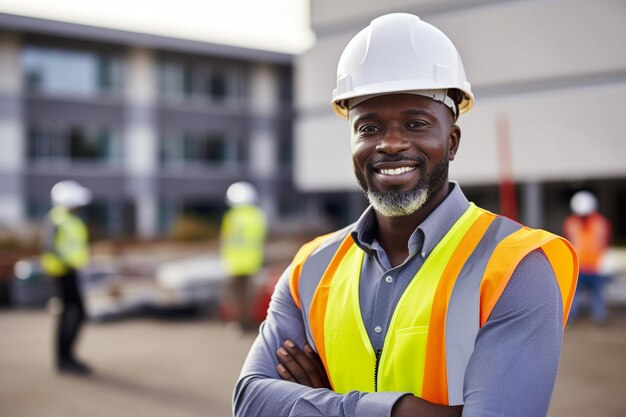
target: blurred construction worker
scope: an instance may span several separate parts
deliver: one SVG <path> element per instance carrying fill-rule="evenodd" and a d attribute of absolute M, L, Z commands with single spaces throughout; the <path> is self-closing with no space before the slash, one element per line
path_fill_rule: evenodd
<path fill-rule="evenodd" d="M 564 234 L 574 247 L 578 253 L 580 265 L 580 271 L 578 283 L 570 314 L 570 319 L 575 319 L 579 313 L 584 293 L 588 294 L 592 317 L 596 323 L 601 324 L 607 320 L 607 310 L 603 292 L 607 277 L 601 271 L 601 263 L 609 245 L 611 237 L 611 226 L 609 221 L 597 211 L 598 204 L 595 195 L 588 191 L 579 191 L 570 199 L 570 206 L 573 213 L 567 217 L 564 223 Z"/>
<path fill-rule="evenodd" d="M 456 123 L 458 117 L 471 109 L 474 99 L 459 55 L 451 41 L 440 30 L 410 14 L 398 13 L 378 17 L 348 43 L 339 61 L 332 108 L 350 124 L 352 164 L 358 182 L 371 204 L 354 224 L 304 245 L 277 284 L 267 317 L 245 363 L 233 397 L 236 416 L 459 416 L 546 416 L 557 372 L 564 324 L 573 295 L 577 273 L 576 253 L 565 239 L 542 230 L 534 230 L 475 206 L 467 200 L 459 184 L 448 180 L 448 166 L 458 152 L 462 132 Z"/>
<path fill-rule="evenodd" d="M 230 286 L 235 319 L 242 330 L 248 330 L 254 327 L 248 298 L 251 278 L 261 269 L 263 264 L 266 223 L 264 212 L 255 204 L 258 198 L 256 190 L 251 184 L 243 181 L 232 184 L 227 190 L 226 197 L 227 203 L 230 207 L 224 215 L 220 232 L 220 251 L 222 259 L 230 278 Z"/>
<path fill-rule="evenodd" d="M 90 203 L 92 197 L 90 190 L 71 180 L 63 180 L 54 185 L 51 190 L 52 208 L 45 219 L 42 236 L 43 253 L 41 259 L 41 265 L 45 274 L 54 279 L 62 306 L 58 319 L 56 333 L 56 367 L 59 372 L 82 374 L 87 374 L 91 372 L 90 368 L 84 363 L 77 359 L 75 352 L 75 345 L 86 316 L 79 281 L 79 271 L 89 263 L 89 246 L 87 229 L 83 221 L 75 213 L 77 209 Z"/>

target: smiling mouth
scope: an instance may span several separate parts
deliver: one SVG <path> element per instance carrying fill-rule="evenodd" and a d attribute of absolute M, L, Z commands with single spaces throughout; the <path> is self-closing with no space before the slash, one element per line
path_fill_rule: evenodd
<path fill-rule="evenodd" d="M 394 176 L 396 175 L 400 175 L 414 170 L 417 168 L 414 166 L 407 166 L 403 167 L 386 169 L 377 169 L 376 171 L 381 174 L 386 175 Z"/>

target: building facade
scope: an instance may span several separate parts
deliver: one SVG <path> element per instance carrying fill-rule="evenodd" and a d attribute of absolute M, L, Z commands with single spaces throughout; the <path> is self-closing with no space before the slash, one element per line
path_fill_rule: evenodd
<path fill-rule="evenodd" d="M 352 170 L 348 124 L 334 115 L 329 104 L 335 84 L 336 65 L 343 48 L 354 35 L 378 15 L 394 12 L 409 12 L 438 27 L 451 38 L 463 58 L 466 72 L 476 98 L 475 108 L 459 119 L 462 135 L 460 150 L 451 167 L 451 179 L 459 180 L 472 201 L 498 212 L 498 185 L 508 172 L 516 183 L 519 219 L 529 225 L 560 232 L 562 222 L 569 210 L 568 200 L 575 191 L 584 188 L 598 194 L 601 211 L 613 220 L 616 243 L 626 243 L 626 148 L 620 115 L 626 98 L 626 55 L 622 43 L 626 36 L 626 2 L 619 0 L 586 1 L 582 0 L 519 1 L 509 0 L 392 0 L 381 2 L 315 0 L 311 2 L 311 21 L 317 40 L 314 47 L 295 59 L 295 104 L 298 116 L 295 123 L 295 181 L 300 189 L 310 192 L 334 192 L 345 197 L 344 207 L 351 207 L 352 217 L 361 209 L 363 202 L 354 196 L 359 194 Z"/>
<path fill-rule="evenodd" d="M 150 239 L 168 233 L 183 216 L 200 217 L 216 227 L 225 208 L 224 197 L 227 187 L 235 181 L 248 180 L 259 188 L 261 201 L 273 228 L 279 230 L 303 209 L 292 182 L 292 55 L 71 24 L 0 13 L 0 224 L 17 232 L 32 229 L 50 207 L 49 191 L 53 184 L 62 179 L 74 179 L 93 190 L 95 200 L 88 208 L 88 216 L 100 236 L 137 236 Z"/>

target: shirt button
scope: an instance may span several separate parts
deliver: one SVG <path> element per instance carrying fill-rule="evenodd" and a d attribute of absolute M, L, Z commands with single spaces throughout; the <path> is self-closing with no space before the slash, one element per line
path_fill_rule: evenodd
<path fill-rule="evenodd" d="M 382 331 L 383 330 L 381 326 L 376 326 L 374 329 L 374 331 L 378 334 L 380 334 Z"/>
<path fill-rule="evenodd" d="M 424 258 L 426 257 L 426 253 L 425 252 L 421 252 L 421 257 Z"/>
<path fill-rule="evenodd" d="M 393 278 L 391 276 L 387 276 L 386 275 L 385 280 L 387 283 L 391 283 L 393 282 Z"/>

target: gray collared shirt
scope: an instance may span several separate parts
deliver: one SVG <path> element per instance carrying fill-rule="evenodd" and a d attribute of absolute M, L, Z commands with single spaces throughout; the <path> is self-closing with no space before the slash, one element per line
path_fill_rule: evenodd
<path fill-rule="evenodd" d="M 546 415 L 557 372 L 562 336 L 562 300 L 552 269 L 542 251 L 534 251 L 520 263 L 486 323 L 479 332 L 465 375 L 463 417 L 530 417 Z M 353 391 L 346 394 L 338 394 L 326 389 L 315 389 L 281 380 L 276 371 L 276 351 L 287 338 L 302 347 L 306 339 L 302 317 L 290 294 L 287 270 L 276 286 L 266 321 L 261 325 L 260 332 L 249 353 L 235 389 L 233 407 L 236 416 L 302 416 L 333 416 L 388 417 L 396 401 L 406 393 L 379 392 L 371 393 Z M 381 349 L 392 314 L 401 295 L 433 249 L 470 205 L 457 183 L 451 183 L 451 190 L 446 198 L 414 232 L 408 242 L 409 255 L 401 265 L 392 268 L 386 254 L 375 238 L 376 221 L 372 207 L 368 208 L 356 223 L 352 235 L 356 243 L 366 252 L 361 273 L 360 302 L 363 320 L 374 350 Z"/>

